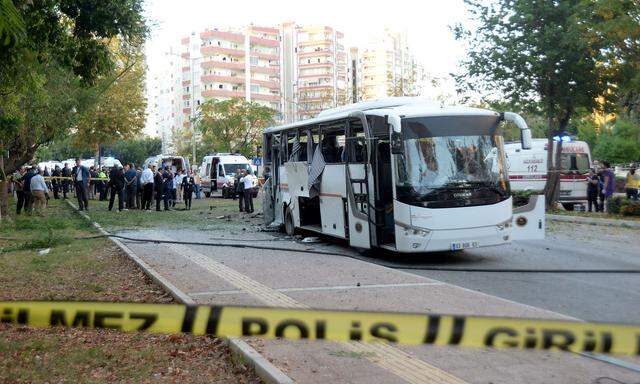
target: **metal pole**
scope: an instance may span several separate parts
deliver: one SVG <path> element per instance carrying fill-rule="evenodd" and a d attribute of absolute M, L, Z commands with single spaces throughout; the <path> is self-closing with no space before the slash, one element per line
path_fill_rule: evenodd
<path fill-rule="evenodd" d="M 196 105 L 195 94 L 195 62 L 196 58 L 192 58 L 191 69 L 192 78 L 191 85 L 192 94 L 191 123 L 192 139 L 191 137 L 192 147 L 192 166 L 196 164 L 196 152 L 195 129 L 195 121 L 194 110 Z"/>

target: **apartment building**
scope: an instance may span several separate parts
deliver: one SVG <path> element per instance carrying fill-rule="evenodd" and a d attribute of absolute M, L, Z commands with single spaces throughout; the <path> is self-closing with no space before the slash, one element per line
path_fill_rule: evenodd
<path fill-rule="evenodd" d="M 349 99 L 348 90 L 348 72 L 346 51 L 343 42 L 344 34 L 329 26 L 299 26 L 294 23 L 282 23 L 281 28 L 283 55 L 283 69 L 282 73 L 283 87 L 284 122 L 290 122 L 314 117 L 322 110 L 347 103 Z"/>
<path fill-rule="evenodd" d="M 399 33 L 386 29 L 381 33 L 373 36 L 367 46 L 358 52 L 358 63 L 357 68 L 360 73 L 358 77 L 359 82 L 358 93 L 358 98 L 362 100 L 370 100 L 393 96 L 409 96 L 418 95 L 421 90 L 421 80 L 423 76 L 423 70 L 411 53 L 407 41 L 406 34 Z"/>
<path fill-rule="evenodd" d="M 177 129 L 181 128 L 182 122 L 182 79 L 180 75 L 180 70 L 181 60 L 177 52 L 170 50 L 163 54 L 163 59 L 161 65 L 152 66 L 153 70 L 149 71 L 147 75 L 147 92 L 148 96 L 147 111 L 147 125 L 144 129 L 149 136 L 162 138 L 163 152 L 168 152 L 172 151 L 171 144 Z"/>
<path fill-rule="evenodd" d="M 183 103 L 184 127 L 190 126 L 190 122 L 195 118 L 198 106 L 203 102 L 210 99 L 242 98 L 248 101 L 253 101 L 271 108 L 280 113 L 281 109 L 280 80 L 280 46 L 279 29 L 272 27 L 249 26 L 237 29 L 209 29 L 182 39 L 183 75 Z"/>

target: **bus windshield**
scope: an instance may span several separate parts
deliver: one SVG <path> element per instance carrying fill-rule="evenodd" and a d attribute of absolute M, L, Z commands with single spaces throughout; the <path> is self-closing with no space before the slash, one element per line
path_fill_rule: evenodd
<path fill-rule="evenodd" d="M 466 117 L 428 118 L 412 118 L 403 123 L 404 153 L 396 156 L 396 187 L 398 201 L 412 205 L 431 208 L 442 208 L 492 204 L 507 199 L 509 195 L 509 185 L 506 171 L 502 136 L 497 131 L 498 118 L 474 117 Z"/>

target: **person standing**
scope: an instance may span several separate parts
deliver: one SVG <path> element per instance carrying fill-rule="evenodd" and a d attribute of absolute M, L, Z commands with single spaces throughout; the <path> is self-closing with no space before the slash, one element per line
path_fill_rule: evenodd
<path fill-rule="evenodd" d="M 164 210 L 167 211 L 171 210 L 170 205 L 171 200 L 172 202 L 173 193 L 175 192 L 174 185 L 174 178 L 171 172 L 165 167 L 162 177 L 163 177 L 163 190 Z"/>
<path fill-rule="evenodd" d="M 141 209 L 149 211 L 153 194 L 154 178 L 155 165 L 153 169 L 148 167 L 144 169 L 140 175 L 140 182 L 142 193 L 141 205 Z"/>
<path fill-rule="evenodd" d="M 44 210 L 46 206 L 49 191 L 43 176 L 45 171 L 39 169 L 39 172 L 33 176 L 30 180 L 30 188 L 34 203 L 33 204 L 33 209 L 39 216 L 44 216 Z"/>
<path fill-rule="evenodd" d="M 243 212 L 244 210 L 244 186 L 242 182 L 241 181 L 242 176 L 243 178 L 243 174 L 241 169 L 236 169 L 234 186 L 235 192 L 233 196 L 234 200 L 238 196 L 239 204 L 239 212 Z"/>
<path fill-rule="evenodd" d="M 640 176 L 636 172 L 636 168 L 631 168 L 628 173 L 626 177 L 626 182 L 625 187 L 627 198 L 634 200 L 638 200 L 638 190 L 640 187 Z"/>
<path fill-rule="evenodd" d="M 136 183 L 136 178 L 137 174 L 133 164 L 129 163 L 127 166 L 126 170 L 124 174 L 126 184 L 125 185 L 125 200 L 126 202 L 125 207 L 128 209 L 135 209 L 136 186 L 135 181 Z"/>
<path fill-rule="evenodd" d="M 113 207 L 114 201 L 117 194 L 118 199 L 118 210 L 122 211 L 124 207 L 123 196 L 123 191 L 125 184 L 124 172 L 120 166 L 114 165 L 111 170 L 109 176 L 109 180 L 107 186 L 109 187 L 110 191 L 109 205 L 108 208 L 110 212 Z"/>
<path fill-rule="evenodd" d="M 80 158 L 76 158 L 76 165 L 72 171 L 72 177 L 74 182 L 76 194 L 80 211 L 84 210 L 88 210 L 88 200 L 87 193 L 90 180 L 90 175 L 89 171 L 86 166 L 82 166 Z"/>
<path fill-rule="evenodd" d="M 201 189 L 201 180 L 200 176 L 198 172 L 194 172 L 194 185 L 195 197 L 196 199 L 200 199 Z"/>
<path fill-rule="evenodd" d="M 186 175 L 184 174 L 184 170 L 180 169 L 177 173 L 175 177 L 176 179 L 177 192 L 176 193 L 176 202 L 180 202 L 182 198 L 183 193 L 182 186 L 183 186 L 182 182 Z"/>
<path fill-rule="evenodd" d="M 173 171 L 169 174 L 171 174 L 172 187 L 171 196 L 171 207 L 175 207 L 177 200 L 178 196 L 177 195 L 177 184 L 176 173 L 177 172 Z"/>
<path fill-rule="evenodd" d="M 135 183 L 136 189 L 135 208 L 141 210 L 143 209 L 141 199 L 142 201 L 142 186 L 140 178 L 142 173 L 142 171 L 139 166 L 136 170 L 136 179 Z"/>
<path fill-rule="evenodd" d="M 34 167 L 28 167 L 27 171 L 23 178 L 24 205 L 24 211 L 29 215 L 32 211 L 32 206 L 33 200 L 31 192 L 30 185 L 31 178 L 35 176 L 35 171 Z"/>
<path fill-rule="evenodd" d="M 195 181 L 192 173 L 183 177 L 182 181 L 182 185 L 183 197 L 185 205 L 186 210 L 191 210 L 192 197 L 194 190 Z"/>
<path fill-rule="evenodd" d="M 65 163 L 65 164 L 62 170 L 61 175 L 65 179 L 62 179 L 61 186 L 62 184 L 63 199 L 67 199 L 67 194 L 69 191 L 70 182 L 71 174 L 72 173 L 68 163 Z"/>
<path fill-rule="evenodd" d="M 153 182 L 153 188 L 155 192 L 156 211 L 161 211 L 160 206 L 160 202 L 163 198 L 163 191 L 164 189 L 162 172 L 159 170 L 156 171 L 155 166 L 153 166 L 154 173 Z"/>
<path fill-rule="evenodd" d="M 12 180 L 14 184 L 14 189 L 16 193 L 16 214 L 20 215 L 22 210 L 25 205 L 25 196 L 23 188 L 25 171 L 24 167 L 19 167 L 16 171 L 12 176 Z"/>
<path fill-rule="evenodd" d="M 59 199 L 59 193 L 61 182 L 62 181 L 58 178 L 61 176 L 61 172 L 60 167 L 56 165 L 53 171 L 51 176 L 52 176 L 51 182 L 54 199 Z"/>
<path fill-rule="evenodd" d="M 106 171 L 105 173 L 105 168 L 103 167 L 98 174 L 98 178 L 102 179 L 98 181 L 99 191 L 99 200 L 104 202 L 107 198 L 107 183 L 103 180 L 108 177 Z"/>
<path fill-rule="evenodd" d="M 247 170 L 243 170 L 243 176 L 240 180 L 244 187 L 243 192 L 244 198 L 245 212 L 250 213 L 254 213 L 253 200 L 253 180 L 254 182 L 253 175 L 249 174 Z"/>
<path fill-rule="evenodd" d="M 96 182 L 94 179 L 98 177 L 98 174 L 95 168 L 96 167 L 90 167 L 89 170 L 91 178 L 90 181 L 88 191 L 90 192 L 88 193 L 89 199 L 95 199 Z"/>
<path fill-rule="evenodd" d="M 603 201 L 603 212 L 608 212 L 607 202 L 613 195 L 615 188 L 615 176 L 613 170 L 612 170 L 608 161 L 603 161 L 603 165 L 605 169 L 602 172 L 603 189 L 602 194 L 604 198 Z"/>
<path fill-rule="evenodd" d="M 597 212 L 599 211 L 598 206 L 599 179 L 595 173 L 593 169 L 590 169 L 586 180 L 587 184 L 587 194 L 588 208 L 588 212 L 592 212 L 592 208 Z"/>

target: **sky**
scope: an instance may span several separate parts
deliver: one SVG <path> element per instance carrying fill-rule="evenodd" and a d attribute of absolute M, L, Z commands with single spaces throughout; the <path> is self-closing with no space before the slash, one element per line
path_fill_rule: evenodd
<path fill-rule="evenodd" d="M 170 47 L 178 47 L 180 38 L 194 31 L 199 32 L 208 27 L 241 26 L 251 23 L 255 25 L 277 25 L 286 21 L 294 21 L 301 25 L 329 25 L 345 33 L 345 46 L 364 46 L 372 36 L 386 28 L 407 33 L 409 44 L 416 58 L 424 67 L 428 75 L 447 78 L 450 72 L 454 72 L 460 59 L 464 56 L 464 45 L 455 40 L 450 29 L 455 23 L 466 21 L 468 16 L 462 0 L 425 0 L 419 1 L 397 0 L 372 0 L 366 1 L 354 0 L 180 0 L 146 0 L 146 15 L 152 26 L 151 38 L 147 46 L 147 57 L 150 70 L 161 63 L 163 53 Z M 449 81 L 439 90 L 426 90 L 427 93 L 451 93 L 454 85 Z"/>

